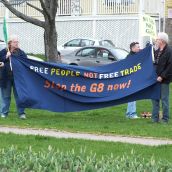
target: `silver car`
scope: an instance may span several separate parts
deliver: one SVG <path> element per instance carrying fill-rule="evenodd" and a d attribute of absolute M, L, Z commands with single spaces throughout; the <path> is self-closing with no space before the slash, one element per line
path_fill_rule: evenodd
<path fill-rule="evenodd" d="M 64 44 L 59 46 L 58 47 L 58 51 L 62 54 L 60 55 L 65 55 L 70 53 L 80 48 L 87 46 L 115 46 L 111 40 L 106 39 L 102 39 L 98 40 L 99 39 L 83 38 L 76 38 L 78 39 L 74 39 L 70 40 Z"/>
<path fill-rule="evenodd" d="M 61 61 L 62 63 L 71 65 L 88 66 L 99 66 L 115 62 L 120 60 L 125 59 L 128 54 L 128 51 L 124 50 L 125 49 L 111 47 L 99 46 L 87 46 L 75 51 L 75 52 L 69 54 L 64 56 L 62 56 Z"/>

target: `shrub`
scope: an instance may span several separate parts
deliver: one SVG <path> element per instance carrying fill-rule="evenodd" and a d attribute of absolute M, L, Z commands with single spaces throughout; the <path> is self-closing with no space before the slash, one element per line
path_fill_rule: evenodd
<path fill-rule="evenodd" d="M 121 157 L 114 157 L 114 155 L 108 156 L 104 156 L 100 159 L 96 159 L 96 154 L 91 153 L 87 155 L 85 149 L 81 149 L 79 154 L 77 155 L 74 150 L 66 152 L 62 152 L 58 150 L 54 150 L 51 146 L 46 150 L 37 152 L 33 151 L 31 147 L 26 151 L 21 152 L 15 147 L 13 146 L 7 149 L 0 149 L 0 171 L 3 172 L 61 172 L 172 172 L 172 163 L 168 162 L 156 161 L 153 156 L 151 159 L 145 159 L 138 155 L 137 155 L 132 151 L 130 155 L 124 155 Z"/>

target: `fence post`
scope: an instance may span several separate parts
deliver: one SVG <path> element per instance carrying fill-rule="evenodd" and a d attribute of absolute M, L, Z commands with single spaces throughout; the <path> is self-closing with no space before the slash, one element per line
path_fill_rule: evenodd
<path fill-rule="evenodd" d="M 97 0 L 93 0 L 92 3 L 93 3 L 92 6 L 92 15 L 95 16 L 97 15 Z"/>
<path fill-rule="evenodd" d="M 139 0 L 139 33 L 138 38 L 139 36 L 139 43 L 141 48 L 143 48 L 143 41 L 142 28 L 142 24 L 141 26 L 142 22 L 141 24 L 142 18 L 145 12 L 145 8 L 144 3 L 145 0 Z"/>
<path fill-rule="evenodd" d="M 92 25 L 93 29 L 93 38 L 96 38 L 96 26 L 97 28 L 96 24 L 97 20 L 96 22 L 97 10 L 97 0 L 93 0 L 92 3 L 92 14 L 94 18 L 93 21 L 93 27 Z"/>

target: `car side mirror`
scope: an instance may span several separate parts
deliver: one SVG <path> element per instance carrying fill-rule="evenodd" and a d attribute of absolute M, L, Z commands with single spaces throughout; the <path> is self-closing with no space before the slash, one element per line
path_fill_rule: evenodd
<path fill-rule="evenodd" d="M 66 43 L 63 45 L 64 49 L 67 45 L 67 43 Z"/>

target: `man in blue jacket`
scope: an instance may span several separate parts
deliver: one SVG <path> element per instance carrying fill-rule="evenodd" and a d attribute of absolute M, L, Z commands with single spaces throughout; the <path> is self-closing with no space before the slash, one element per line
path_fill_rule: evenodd
<path fill-rule="evenodd" d="M 17 36 L 13 35 L 9 40 L 8 43 L 8 47 L 0 51 L 0 60 L 1 64 L 0 69 L 1 70 L 0 75 L 0 84 L 1 90 L 0 88 L 1 94 L 1 116 L 2 118 L 6 118 L 8 116 L 10 104 L 11 102 L 11 92 L 13 87 L 13 91 L 16 103 L 17 109 L 18 114 L 20 119 L 24 119 L 26 118 L 24 110 L 24 108 L 20 107 L 18 103 L 18 97 L 15 85 L 14 80 L 11 62 L 10 58 L 21 57 L 26 57 L 27 59 L 27 55 L 19 48 L 19 44 Z"/>

